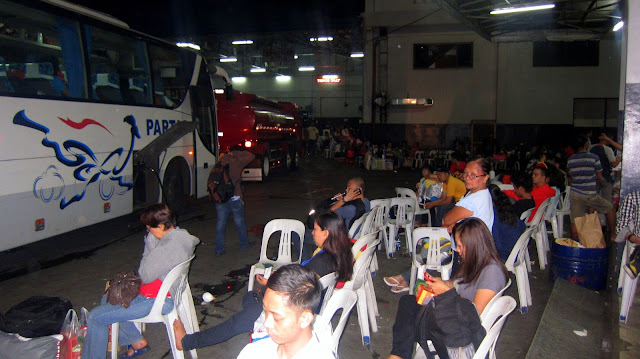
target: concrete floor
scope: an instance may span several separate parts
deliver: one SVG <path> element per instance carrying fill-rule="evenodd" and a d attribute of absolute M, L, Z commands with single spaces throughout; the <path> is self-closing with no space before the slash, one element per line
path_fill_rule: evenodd
<path fill-rule="evenodd" d="M 76 309 L 86 307 L 90 309 L 96 305 L 104 288 L 104 280 L 117 272 L 136 268 L 142 253 L 144 232 L 131 216 L 102 226 L 98 225 L 56 239 L 55 243 L 49 242 L 0 254 L 0 276 L 11 277 L 0 282 L 0 311 L 4 312 L 12 306 L 33 295 L 61 296 L 70 299 Z M 366 181 L 366 196 L 370 199 L 392 197 L 396 186 L 413 188 L 420 177 L 419 172 L 405 169 L 396 173 L 389 171 L 367 171 L 332 160 L 306 158 L 297 171 L 289 173 L 276 170 L 266 183 L 246 183 L 246 219 L 251 238 L 260 244 L 261 226 L 275 218 L 293 218 L 303 220 L 313 204 L 344 189 L 348 178 L 361 175 Z M 221 322 L 240 309 L 240 299 L 246 288 L 247 269 L 259 258 L 259 245 L 248 252 L 239 252 L 235 228 L 230 220 L 227 229 L 227 255 L 215 257 L 213 244 L 214 240 L 215 210 L 210 203 L 199 201 L 192 204 L 188 212 L 180 217 L 180 226 L 187 229 L 202 241 L 196 252 L 196 258 L 191 266 L 190 281 L 194 296 L 199 299 L 205 290 L 218 289 L 225 283 L 237 290 L 222 294 L 212 304 L 196 304 L 201 330 Z M 342 358 L 386 358 L 391 350 L 392 328 L 400 295 L 391 293 L 382 280 L 384 276 L 398 274 L 410 265 L 410 258 L 401 256 L 388 260 L 380 251 L 378 258 L 380 269 L 374 280 L 380 315 L 378 319 L 378 333 L 372 333 L 370 349 L 362 345 L 358 323 L 354 310 L 341 341 L 339 353 Z M 548 269 L 541 272 L 536 263 L 530 276 L 533 304 L 525 315 L 517 309 L 509 317 L 498 341 L 497 354 L 498 358 L 525 358 L 534 337 L 553 287 L 548 278 Z M 240 335 L 225 343 L 197 350 L 201 358 L 235 358 L 248 340 L 248 335 Z M 151 358 L 171 357 L 166 332 L 161 324 L 147 326 L 146 334 L 152 349 L 146 357 Z M 515 278 L 512 274 L 512 284 L 505 294 L 518 299 Z M 15 276 L 26 266 L 29 273 Z M 530 252 L 535 257 L 535 249 Z"/>

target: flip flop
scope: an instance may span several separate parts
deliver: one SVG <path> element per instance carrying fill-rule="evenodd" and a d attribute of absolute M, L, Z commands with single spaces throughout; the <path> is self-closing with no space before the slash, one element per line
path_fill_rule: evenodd
<path fill-rule="evenodd" d="M 400 284 L 398 280 L 397 280 L 393 277 L 384 277 L 383 280 L 385 284 L 391 287 L 395 287 L 399 285 Z"/>
<path fill-rule="evenodd" d="M 150 346 L 148 345 L 144 347 L 139 349 L 134 349 L 130 344 L 127 348 L 127 351 L 126 351 L 118 357 L 118 359 L 122 359 L 133 358 L 142 355 L 146 353 L 150 350 Z M 134 350 L 133 355 L 129 356 L 128 353 L 129 348 Z"/>
<path fill-rule="evenodd" d="M 401 293 L 410 291 L 408 286 L 405 287 L 395 286 L 390 290 L 394 293 Z"/>

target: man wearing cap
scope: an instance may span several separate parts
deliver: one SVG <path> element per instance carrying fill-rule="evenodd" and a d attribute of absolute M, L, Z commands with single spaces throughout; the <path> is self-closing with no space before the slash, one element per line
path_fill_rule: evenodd
<path fill-rule="evenodd" d="M 454 207 L 456 202 L 460 200 L 466 193 L 465 183 L 450 175 L 447 169 L 441 168 L 435 171 L 438 182 L 443 183 L 443 191 L 441 197 L 433 201 L 425 203 L 424 207 L 428 209 L 435 208 L 436 210 L 435 220 L 432 222 L 432 226 L 439 227 L 442 225 L 442 220 L 445 214 Z"/>

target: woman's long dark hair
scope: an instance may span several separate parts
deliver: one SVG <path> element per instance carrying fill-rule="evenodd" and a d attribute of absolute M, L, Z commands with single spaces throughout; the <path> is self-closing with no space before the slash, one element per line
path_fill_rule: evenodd
<path fill-rule="evenodd" d="M 500 221 L 501 222 L 510 226 L 514 228 L 517 224 L 518 218 L 514 212 L 511 202 L 510 198 L 503 192 L 500 189 L 497 185 L 491 184 L 488 188 L 490 192 L 492 197 L 493 203 L 496 207 L 498 216 Z"/>
<path fill-rule="evenodd" d="M 348 237 L 348 233 L 343 218 L 338 214 L 332 211 L 328 211 L 316 215 L 316 222 L 322 230 L 328 230 L 328 236 L 323 245 L 323 249 L 332 256 L 336 267 L 337 281 L 342 282 L 350 280 L 353 272 L 353 256 L 351 250 L 352 244 Z"/>
<path fill-rule="evenodd" d="M 462 220 L 455 225 L 453 229 L 453 236 L 458 235 L 461 242 L 465 249 L 461 267 L 455 278 L 461 278 L 463 283 L 472 283 L 476 282 L 484 268 L 493 262 L 495 262 L 501 267 L 506 279 L 507 275 L 507 271 L 498 253 L 492 236 L 489 230 L 483 221 L 474 217 L 469 217 Z"/>

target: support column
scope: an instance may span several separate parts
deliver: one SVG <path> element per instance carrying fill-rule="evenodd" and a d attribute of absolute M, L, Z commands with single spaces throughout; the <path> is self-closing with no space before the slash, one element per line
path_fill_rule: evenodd
<path fill-rule="evenodd" d="M 629 34 L 638 34 L 640 30 L 640 1 L 629 1 L 625 3 L 627 10 L 624 18 L 625 24 L 623 29 L 627 51 L 623 51 L 621 72 L 626 72 L 625 80 L 620 83 L 625 88 L 624 105 L 624 123 L 623 146 L 624 146 L 622 168 L 621 198 L 632 191 L 640 189 L 640 60 L 640 36 L 629 36 Z"/>

